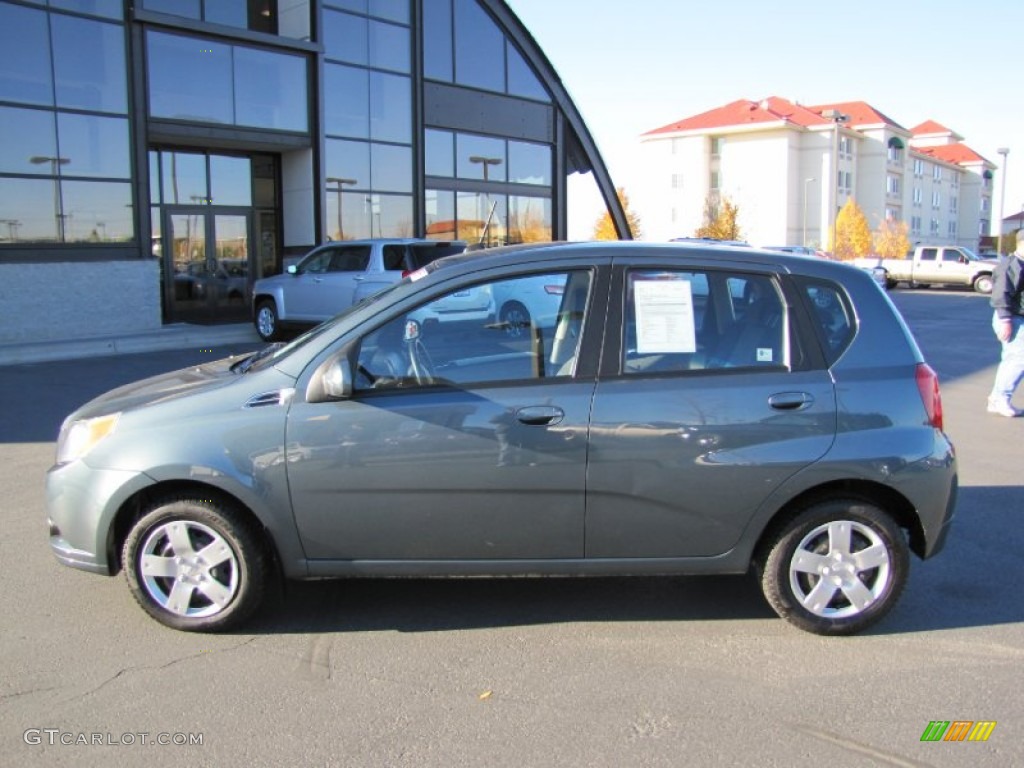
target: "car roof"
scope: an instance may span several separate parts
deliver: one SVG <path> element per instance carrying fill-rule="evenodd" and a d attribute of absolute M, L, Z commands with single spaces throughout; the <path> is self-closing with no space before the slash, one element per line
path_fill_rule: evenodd
<path fill-rule="evenodd" d="M 850 272 L 863 271 L 849 264 L 821 259 L 809 259 L 803 255 L 744 246 L 737 246 L 720 241 L 651 242 L 639 241 L 588 241 L 520 244 L 466 252 L 441 258 L 423 268 L 429 274 L 439 269 L 462 268 L 472 269 L 529 264 L 542 264 L 555 260 L 575 260 L 589 262 L 596 258 L 665 259 L 708 266 L 708 257 L 715 261 L 743 264 L 762 269 L 772 269 L 811 275 L 827 276 L 839 280 Z"/>

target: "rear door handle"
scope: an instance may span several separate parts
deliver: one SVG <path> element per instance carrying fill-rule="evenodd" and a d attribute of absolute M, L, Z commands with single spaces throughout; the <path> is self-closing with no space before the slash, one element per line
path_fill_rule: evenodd
<path fill-rule="evenodd" d="M 814 398 L 810 393 L 802 392 L 785 392 L 775 394 L 769 397 L 768 401 L 770 406 L 774 409 L 779 410 L 802 410 L 807 408 L 814 403 Z"/>
<path fill-rule="evenodd" d="M 516 420 L 528 426 L 549 426 L 559 424 L 563 419 L 565 414 L 563 410 L 554 406 L 533 406 L 521 408 L 515 412 Z"/>

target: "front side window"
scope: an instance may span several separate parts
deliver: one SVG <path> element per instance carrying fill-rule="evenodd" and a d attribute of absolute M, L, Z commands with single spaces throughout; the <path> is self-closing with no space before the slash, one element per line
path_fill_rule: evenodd
<path fill-rule="evenodd" d="M 356 389 L 362 391 L 382 391 L 430 386 L 453 386 L 464 387 L 501 382 L 530 381 L 545 378 L 568 378 L 574 374 L 592 280 L 589 271 L 532 274 L 460 287 L 389 320 L 362 340 L 357 357 Z"/>
<path fill-rule="evenodd" d="M 791 363 L 787 311 L 778 286 L 767 276 L 718 272 L 688 272 L 668 270 L 637 270 L 628 275 L 622 368 L 624 374 L 641 374 L 737 368 L 789 368 Z"/>

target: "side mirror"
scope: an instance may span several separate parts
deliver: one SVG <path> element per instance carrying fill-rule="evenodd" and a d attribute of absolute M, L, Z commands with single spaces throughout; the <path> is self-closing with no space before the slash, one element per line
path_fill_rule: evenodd
<path fill-rule="evenodd" d="M 352 397 L 353 391 L 351 368 L 347 355 L 341 354 L 330 359 L 321 365 L 312 378 L 307 391 L 307 402 L 314 403 L 344 400 Z"/>
<path fill-rule="evenodd" d="M 287 267 L 286 272 L 291 275 L 298 275 L 298 269 L 297 265 L 293 264 Z"/>

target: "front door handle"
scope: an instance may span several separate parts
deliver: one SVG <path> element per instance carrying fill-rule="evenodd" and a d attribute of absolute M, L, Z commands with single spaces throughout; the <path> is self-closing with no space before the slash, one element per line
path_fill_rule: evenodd
<path fill-rule="evenodd" d="M 522 423 L 529 426 L 551 426 L 560 423 L 563 419 L 565 414 L 563 410 L 557 407 L 551 406 L 533 406 L 518 409 L 515 414 L 517 420 Z"/>
<path fill-rule="evenodd" d="M 810 393 L 802 392 L 787 392 L 775 394 L 769 397 L 768 402 L 773 409 L 790 411 L 795 410 L 804 410 L 814 403 L 814 398 Z"/>

